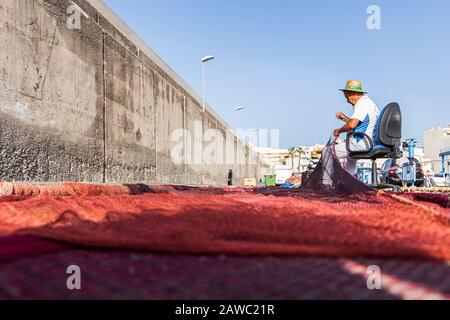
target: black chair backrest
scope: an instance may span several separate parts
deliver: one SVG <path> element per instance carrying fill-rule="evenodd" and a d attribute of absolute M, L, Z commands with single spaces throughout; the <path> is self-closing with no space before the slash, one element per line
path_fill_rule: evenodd
<path fill-rule="evenodd" d="M 385 145 L 389 147 L 394 146 L 398 146 L 401 144 L 402 132 L 402 116 L 400 107 L 398 103 L 391 103 L 383 109 L 378 120 L 377 128 L 376 132 L 377 144 Z"/>

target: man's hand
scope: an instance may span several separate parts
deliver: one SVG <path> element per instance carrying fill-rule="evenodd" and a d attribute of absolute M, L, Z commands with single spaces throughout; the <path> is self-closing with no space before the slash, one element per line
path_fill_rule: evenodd
<path fill-rule="evenodd" d="M 349 118 L 343 113 L 341 112 L 340 112 L 336 113 L 336 115 L 337 119 L 347 122 L 349 121 Z"/>
<path fill-rule="evenodd" d="M 335 129 L 333 133 L 334 137 L 337 138 L 339 137 L 341 133 L 340 129 Z"/>

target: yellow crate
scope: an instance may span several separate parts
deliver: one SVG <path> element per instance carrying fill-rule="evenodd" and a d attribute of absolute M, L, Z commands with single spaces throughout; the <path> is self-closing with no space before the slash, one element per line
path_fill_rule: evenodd
<path fill-rule="evenodd" d="M 255 178 L 245 178 L 244 181 L 244 186 L 247 187 L 255 187 L 257 186 L 257 182 Z"/>

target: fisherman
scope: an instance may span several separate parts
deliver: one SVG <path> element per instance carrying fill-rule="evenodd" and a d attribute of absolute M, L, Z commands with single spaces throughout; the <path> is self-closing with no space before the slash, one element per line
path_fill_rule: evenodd
<path fill-rule="evenodd" d="M 354 80 L 349 80 L 346 85 L 345 88 L 340 90 L 344 92 L 347 102 L 353 106 L 353 113 L 351 117 L 347 117 L 343 112 L 338 112 L 335 116 L 346 124 L 342 127 L 334 130 L 334 137 L 339 138 L 342 133 L 360 133 L 360 135 L 354 135 L 349 138 L 350 150 L 353 151 L 368 150 L 370 147 L 370 143 L 367 138 L 367 135 L 373 141 L 374 133 L 377 121 L 380 114 L 380 111 L 376 104 L 369 98 L 364 90 L 361 82 Z M 345 140 L 344 142 L 335 144 L 336 155 L 341 160 L 346 160 L 345 169 L 353 174 L 355 173 L 357 161 L 350 158 Z"/>

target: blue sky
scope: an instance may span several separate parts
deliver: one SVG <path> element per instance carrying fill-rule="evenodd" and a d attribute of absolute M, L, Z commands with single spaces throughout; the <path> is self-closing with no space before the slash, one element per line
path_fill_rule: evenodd
<path fill-rule="evenodd" d="M 444 127 L 450 124 L 450 8 L 450 1 L 444 0 L 371 0 L 348 0 L 344 1 L 328 0 L 307 1 L 296 0 L 105 0 L 197 93 L 201 94 L 201 57 L 212 53 L 217 59 L 207 65 L 207 102 L 234 128 L 280 128 L 281 147 L 322 143 L 341 123 L 334 117 L 337 110 L 351 115 L 351 108 L 338 90 L 349 79 L 361 80 L 372 98 L 380 108 L 393 101 L 399 102 L 403 108 L 404 138 L 414 137 L 422 141 L 423 131 L 433 127 Z M 381 9 L 382 30 L 371 31 L 366 27 L 368 5 L 377 4 Z M 233 108 L 242 105 L 248 108 L 238 113 Z"/>

